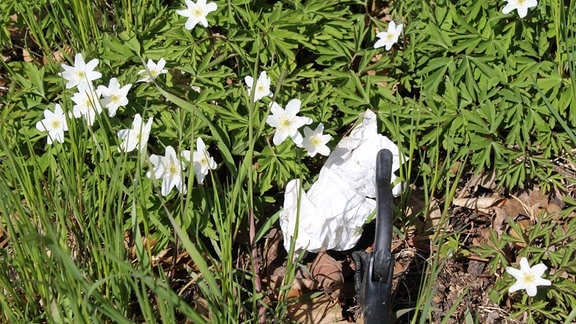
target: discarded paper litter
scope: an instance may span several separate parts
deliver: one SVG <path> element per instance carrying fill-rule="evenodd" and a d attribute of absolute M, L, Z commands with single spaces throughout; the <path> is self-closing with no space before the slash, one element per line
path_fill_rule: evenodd
<path fill-rule="evenodd" d="M 362 234 L 362 226 L 376 207 L 375 169 L 377 152 L 384 148 L 393 152 L 392 183 L 396 177 L 394 173 L 400 166 L 398 147 L 386 137 L 377 132 L 377 116 L 368 109 L 364 115 L 363 122 L 353 129 L 348 137 L 343 138 L 330 155 L 321 170 L 318 179 L 306 193 L 301 189 L 299 179 L 292 180 L 286 185 L 284 207 L 280 215 L 280 224 L 284 237 L 284 246 L 288 250 L 293 237 L 298 213 L 299 213 L 299 228 L 295 245 L 295 251 L 319 252 L 322 248 L 338 251 L 352 249 Z M 393 189 L 393 195 L 398 197 L 403 187 L 399 183 Z"/>

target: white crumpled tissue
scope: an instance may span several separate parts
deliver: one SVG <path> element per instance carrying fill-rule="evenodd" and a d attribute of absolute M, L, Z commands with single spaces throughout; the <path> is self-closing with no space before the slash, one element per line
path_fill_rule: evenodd
<path fill-rule="evenodd" d="M 295 244 L 295 251 L 300 252 L 305 250 L 315 253 L 322 249 L 343 251 L 353 248 L 362 234 L 362 226 L 376 207 L 375 167 L 377 153 L 382 149 L 388 149 L 393 153 L 392 182 L 396 179 L 394 173 L 400 166 L 398 147 L 390 140 L 377 132 L 377 118 L 374 112 L 367 110 L 364 115 L 362 123 L 355 127 L 348 136 L 341 140 L 327 159 L 320 172 L 318 179 L 307 192 L 302 191 L 299 179 L 290 180 L 286 187 L 283 208 L 280 213 L 280 224 L 284 238 L 284 247 L 289 250 L 293 236 L 299 209 L 299 227 Z M 395 197 L 400 195 L 403 184 L 397 184 L 392 190 Z"/>

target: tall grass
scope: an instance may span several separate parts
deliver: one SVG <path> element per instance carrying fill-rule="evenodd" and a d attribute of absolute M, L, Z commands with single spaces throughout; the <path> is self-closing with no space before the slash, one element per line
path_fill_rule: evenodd
<path fill-rule="evenodd" d="M 159 320 L 175 320 L 175 310 L 197 320 L 202 320 L 191 307 L 182 301 L 152 265 L 150 247 L 143 245 L 139 228 L 144 219 L 148 192 L 140 190 L 138 186 L 125 184 L 124 179 L 129 178 L 139 183 L 138 175 L 127 174 L 126 155 L 113 154 L 108 142 L 97 142 L 100 154 L 88 154 L 86 140 L 87 130 L 82 134 L 74 134 L 74 129 L 83 129 L 71 119 L 70 147 L 49 147 L 47 154 L 39 156 L 30 142 L 23 147 L 9 138 L 22 138 L 4 131 L 0 144 L 4 157 L 2 167 L 5 177 L 0 187 L 2 198 L 2 223 L 10 240 L 2 261 L 4 289 L 2 307 L 4 319 L 10 322 L 19 322 L 27 320 L 56 322 L 65 321 L 90 322 L 108 320 L 127 323 L 144 319 L 151 322 Z M 126 245 L 127 219 L 133 222 L 134 238 L 138 263 L 134 264 Z M 87 163 L 94 163 L 94 167 L 88 167 Z"/>
<path fill-rule="evenodd" d="M 273 101 L 301 97 L 304 112 L 323 122 L 334 137 L 341 137 L 364 109 L 378 111 L 383 131 L 397 142 L 405 157 L 399 179 L 422 184 L 426 208 L 437 198 L 443 201 L 441 218 L 436 227 L 426 230 L 436 248 L 449 240 L 458 241 L 457 234 L 445 232 L 452 202 L 463 174 L 469 170 L 500 169 L 504 184 L 522 187 L 530 174 L 536 178 L 547 174 L 542 165 L 526 168 L 517 157 L 551 153 L 555 121 L 563 128 L 561 134 L 576 143 L 571 114 L 576 98 L 576 33 L 573 26 L 574 1 L 550 1 L 533 10 L 526 20 L 515 21 L 516 16 L 502 16 L 495 3 L 439 1 L 433 3 L 410 1 L 391 5 L 391 18 L 406 25 L 402 40 L 388 53 L 373 50 L 374 26 L 384 30 L 385 22 L 359 11 L 371 2 L 347 1 L 334 4 L 319 0 L 283 2 L 231 0 L 218 2 L 221 11 L 210 18 L 214 28 L 186 31 L 174 10 L 185 4 L 159 0 L 112 1 L 44 0 L 5 2 L 0 7 L 16 16 L 2 19 L 28 35 L 17 43 L 25 47 L 35 59 L 44 58 L 43 64 L 1 61 L 0 65 L 11 78 L 8 92 L 0 101 L 0 235 L 6 236 L 0 260 L 0 320 L 7 322 L 176 322 L 181 321 L 231 323 L 282 320 L 287 311 L 287 297 L 299 260 L 291 247 L 277 301 L 265 302 L 268 292 L 262 291 L 256 244 L 278 219 L 268 204 L 277 210 L 284 183 L 295 176 L 311 182 L 321 162 L 306 158 L 292 146 L 273 147 L 265 121 L 270 111 L 246 92 L 242 77 L 265 70 L 276 79 Z M 31 127 L 53 102 L 60 102 L 69 111 L 72 105 L 60 79 L 56 53 L 81 52 L 100 59 L 105 76 L 122 75 L 128 83 L 147 59 L 168 58 L 171 74 L 153 84 L 134 86 L 130 106 L 117 119 L 99 116 L 93 128 L 71 117 L 65 143 L 51 146 Z M 158 189 L 159 182 L 145 177 L 150 167 L 147 153 L 159 153 L 167 144 L 185 150 L 200 134 L 213 144 L 220 166 L 203 185 L 195 184 L 192 161 L 186 168 L 188 193 L 163 197 Z M 137 111 L 153 115 L 158 133 L 146 152 L 118 153 L 115 132 Z M 431 302 L 436 292 L 434 282 L 444 266 L 441 253 L 430 256 L 411 322 L 427 322 L 434 317 Z M 536 19 L 549 11 L 554 17 L 542 39 L 555 36 L 557 51 L 543 50 L 541 69 L 533 73 L 535 47 L 519 36 L 530 36 Z M 400 214 L 395 234 L 400 236 L 430 210 L 405 218 Z M 11 30 L 2 28 L 0 38 L 7 46 Z M 523 118 L 534 118 L 534 127 L 523 128 Z M 158 256 L 169 250 L 169 263 L 159 262 Z M 526 59 L 515 61 L 515 54 L 529 52 Z M 184 266 L 177 263 L 179 255 L 191 260 Z M 558 110 L 557 103 L 571 103 L 565 111 Z M 240 242 L 240 232 L 248 232 L 248 242 Z M 532 142 L 544 143 L 544 153 Z M 514 55 L 497 49 L 514 49 Z M 190 90 L 200 86 L 200 94 Z"/>

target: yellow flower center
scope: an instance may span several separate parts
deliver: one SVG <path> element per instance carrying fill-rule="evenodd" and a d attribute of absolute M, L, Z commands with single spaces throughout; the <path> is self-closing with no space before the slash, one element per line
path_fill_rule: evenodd
<path fill-rule="evenodd" d="M 322 142 L 320 138 L 318 137 L 320 136 L 314 136 L 311 140 L 312 145 L 316 147 L 317 146 L 321 145 Z"/>
<path fill-rule="evenodd" d="M 191 14 L 196 17 L 199 18 L 203 16 L 203 12 L 201 8 L 200 8 L 197 7 L 192 10 Z"/>
<path fill-rule="evenodd" d="M 175 176 L 179 174 L 179 168 L 175 163 L 171 162 L 168 167 L 168 171 L 170 175 Z"/>
<path fill-rule="evenodd" d="M 120 98 L 119 97 L 118 95 L 112 95 L 110 99 L 111 99 L 112 102 L 118 102 Z"/>
<path fill-rule="evenodd" d="M 53 121 L 52 119 L 51 125 L 53 129 L 57 129 L 60 128 L 61 122 L 59 120 L 55 119 Z"/>
<path fill-rule="evenodd" d="M 291 122 L 287 117 L 286 119 L 285 117 L 281 119 L 279 123 L 279 127 L 282 128 L 286 128 L 290 127 L 291 123 Z"/>
<path fill-rule="evenodd" d="M 535 276 L 531 273 L 524 273 L 522 279 L 523 282 L 527 284 L 533 284 L 536 280 Z"/>
<path fill-rule="evenodd" d="M 77 71 L 76 74 L 78 79 L 83 79 L 85 78 L 85 74 L 84 71 Z"/>

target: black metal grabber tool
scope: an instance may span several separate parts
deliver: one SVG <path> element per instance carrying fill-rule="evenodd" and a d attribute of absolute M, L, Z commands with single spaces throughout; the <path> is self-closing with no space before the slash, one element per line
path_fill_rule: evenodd
<path fill-rule="evenodd" d="M 387 323 L 393 323 L 391 299 L 392 279 L 394 264 L 394 259 L 391 253 L 392 227 L 393 217 L 393 202 L 391 184 L 392 154 L 389 150 L 383 149 L 377 153 L 376 170 L 376 194 L 377 206 L 375 239 L 373 252 L 357 251 L 352 254 L 356 265 L 355 284 L 360 304 L 363 308 L 364 323 L 368 324 Z"/>

